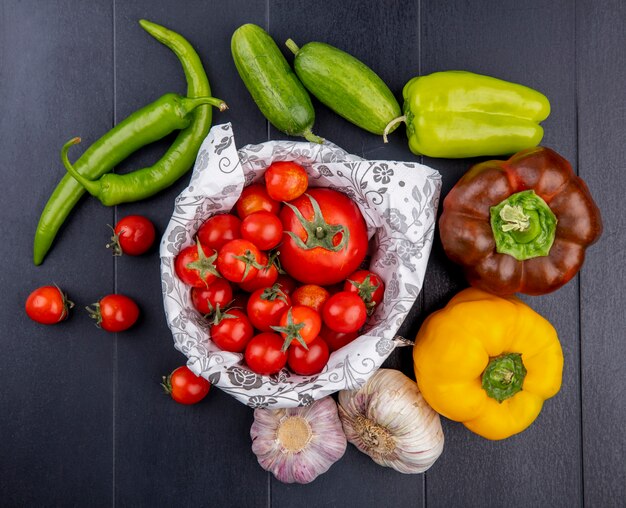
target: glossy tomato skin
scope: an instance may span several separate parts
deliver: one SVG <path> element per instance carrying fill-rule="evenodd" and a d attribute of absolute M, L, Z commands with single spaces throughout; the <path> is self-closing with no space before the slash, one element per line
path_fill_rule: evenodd
<path fill-rule="evenodd" d="M 282 315 L 291 305 L 291 301 L 288 295 L 268 295 L 265 288 L 257 290 L 250 295 L 247 306 L 247 314 L 249 319 L 255 328 L 263 332 L 272 332 L 272 326 L 278 326 Z"/>
<path fill-rule="evenodd" d="M 331 225 L 341 225 L 349 229 L 350 234 L 349 241 L 345 247 L 336 252 L 320 247 L 305 249 L 299 247 L 291 236 L 285 233 L 280 249 L 280 261 L 284 270 L 295 279 L 305 284 L 330 285 L 341 282 L 359 267 L 367 252 L 368 247 L 367 228 L 361 213 L 356 204 L 345 194 L 331 189 L 319 188 L 309 188 L 306 194 L 289 203 L 299 209 L 306 220 L 312 220 L 314 216 L 313 207 L 308 195 L 312 196 L 318 203 L 325 221 Z M 292 232 L 302 240 L 307 242 L 307 234 L 295 213 L 286 205 L 280 213 L 284 232 Z M 332 240 L 334 245 L 338 245 L 342 239 L 342 234 L 338 232 Z"/>
<path fill-rule="evenodd" d="M 224 213 L 213 216 L 206 220 L 200 227 L 197 233 L 197 237 L 203 245 L 218 251 L 229 241 L 240 238 L 241 221 L 236 215 Z"/>
<path fill-rule="evenodd" d="M 256 276 L 250 281 L 239 283 L 239 287 L 245 291 L 251 293 L 257 290 L 272 286 L 278 280 L 278 271 L 275 265 L 273 264 L 267 268 L 268 258 L 264 253 L 261 253 L 261 257 L 260 264 L 264 266 L 264 268 L 259 269 Z"/>
<path fill-rule="evenodd" d="M 321 314 L 325 302 L 330 298 L 330 293 L 323 287 L 311 284 L 301 286 L 295 290 L 292 296 L 292 303 L 295 305 L 302 305 L 311 308 Z"/>
<path fill-rule="evenodd" d="M 231 309 L 224 313 L 231 317 L 225 317 L 217 324 L 212 324 L 210 327 L 211 340 L 224 351 L 234 352 L 238 353 L 243 351 L 254 334 L 254 330 L 252 325 L 243 311 L 236 309 Z"/>
<path fill-rule="evenodd" d="M 265 186 L 258 184 L 253 184 L 244 188 L 238 200 L 234 206 L 238 216 L 242 219 L 253 213 L 261 211 L 266 211 L 277 215 L 280 210 L 281 203 L 271 198 L 267 192 Z"/>
<path fill-rule="evenodd" d="M 112 294 L 104 296 L 96 305 L 97 314 L 93 316 L 97 319 L 97 324 L 104 330 L 111 332 L 120 332 L 129 329 L 137 320 L 139 316 L 139 309 L 134 300 L 127 296 L 120 294 Z"/>
<path fill-rule="evenodd" d="M 212 313 L 219 305 L 222 310 L 233 300 L 233 293 L 231 285 L 224 279 L 221 278 L 216 280 L 207 287 L 199 288 L 191 288 L 191 294 L 192 304 L 200 313 L 204 315 Z"/>
<path fill-rule="evenodd" d="M 205 398 L 210 389 L 210 383 L 202 377 L 197 376 L 186 366 L 181 366 L 173 371 L 164 381 L 163 386 L 175 401 L 181 404 L 188 405 L 194 404 Z"/>
<path fill-rule="evenodd" d="M 281 289 L 286 295 L 291 296 L 298 286 L 297 282 L 293 278 L 286 274 L 279 274 L 276 283 L 279 284 Z"/>
<path fill-rule="evenodd" d="M 319 334 L 322 323 L 321 318 L 319 313 L 309 307 L 298 305 L 291 307 L 285 311 L 281 317 L 279 325 L 284 331 L 279 332 L 287 342 L 287 346 L 300 343 L 299 339 L 291 339 L 288 330 L 291 324 L 290 319 L 292 324 L 297 326 L 303 324 L 305 325 L 299 331 L 299 336 L 305 344 L 311 343 Z"/>
<path fill-rule="evenodd" d="M 118 255 L 122 253 L 135 256 L 140 255 L 148 251 L 154 242 L 156 234 L 153 223 L 145 217 L 140 215 L 129 215 L 118 221 L 114 229 L 113 243 L 106 246 L 116 246 L 114 253 Z"/>
<path fill-rule="evenodd" d="M 367 318 L 367 312 L 365 304 L 361 298 L 355 293 L 344 291 L 331 296 L 324 306 L 322 314 L 324 322 L 328 327 L 335 331 L 346 333 L 357 332 L 363 325 Z"/>
<path fill-rule="evenodd" d="M 301 196 L 307 190 L 308 184 L 308 176 L 305 169 L 301 166 L 291 161 L 277 161 L 270 165 L 264 175 L 267 192 L 272 199 L 279 201 L 291 201 Z"/>
<path fill-rule="evenodd" d="M 64 320 L 68 317 L 70 304 L 61 290 L 55 286 L 43 286 L 34 290 L 28 297 L 25 304 L 25 310 L 30 319 L 39 323 L 48 325 L 55 324 Z"/>
<path fill-rule="evenodd" d="M 286 365 L 287 359 L 287 354 L 281 350 L 283 343 L 282 338 L 276 333 L 262 333 L 252 338 L 245 349 L 244 357 L 249 368 L 254 372 L 261 375 L 269 375 L 277 373 Z"/>
<path fill-rule="evenodd" d="M 240 283 L 250 281 L 256 276 L 262 259 L 261 253 L 257 247 L 246 239 L 235 239 L 225 244 L 220 250 L 217 259 L 217 268 L 222 277 L 232 282 Z"/>
<path fill-rule="evenodd" d="M 358 270 L 349 276 L 344 284 L 343 290 L 359 294 L 366 304 L 366 307 L 371 306 L 372 309 L 379 305 L 383 300 L 385 288 L 384 283 L 380 277 L 374 273 L 368 270 Z"/>
<path fill-rule="evenodd" d="M 359 336 L 358 332 L 351 332 L 347 333 L 341 332 L 337 332 L 328 327 L 327 325 L 323 324 L 319 337 L 325 341 L 328 346 L 330 351 L 333 352 L 343 347 L 353 341 Z"/>
<path fill-rule="evenodd" d="M 261 250 L 271 250 L 281 242 L 283 234 L 282 222 L 277 215 L 266 211 L 259 211 L 246 216 L 241 225 L 241 237 L 253 243 Z"/>
<path fill-rule="evenodd" d="M 180 280 L 187 285 L 194 287 L 206 287 L 219 277 L 212 272 L 216 270 L 214 260 L 215 262 L 216 250 L 203 246 L 200 242 L 183 249 L 175 258 L 175 271 Z M 198 269 L 197 264 L 201 258 L 214 267 L 210 271 L 205 269 Z"/>
<path fill-rule="evenodd" d="M 308 344 L 308 350 L 298 344 L 293 344 L 288 351 L 288 365 L 293 372 L 300 375 L 313 375 L 321 372 L 326 365 L 328 361 L 330 353 L 329 348 L 325 341 L 318 337 Z"/>

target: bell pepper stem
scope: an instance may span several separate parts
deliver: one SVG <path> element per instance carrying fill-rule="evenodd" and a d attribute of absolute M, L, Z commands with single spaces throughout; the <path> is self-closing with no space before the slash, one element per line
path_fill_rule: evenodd
<path fill-rule="evenodd" d="M 482 387 L 486 391 L 488 396 L 495 399 L 500 403 L 522 390 L 523 382 L 527 372 L 519 353 L 508 353 L 490 359 L 482 377 Z"/>
<path fill-rule="evenodd" d="M 388 135 L 390 131 L 393 127 L 399 123 L 408 121 L 407 120 L 406 115 L 405 115 L 398 117 L 390 121 L 385 128 L 383 135 L 383 139 L 384 143 L 388 143 Z"/>
<path fill-rule="evenodd" d="M 294 41 L 290 38 L 285 42 L 285 44 L 288 49 L 294 53 L 296 56 L 300 49 Z"/>
<path fill-rule="evenodd" d="M 100 186 L 95 182 L 84 177 L 77 172 L 69 161 L 68 156 L 68 152 L 70 147 L 81 142 L 81 137 L 74 137 L 64 144 L 61 151 L 61 159 L 65 168 L 72 177 L 76 180 L 92 195 L 98 197 Z"/>
<path fill-rule="evenodd" d="M 520 205 L 511 206 L 507 204 L 500 210 L 500 216 L 503 221 L 501 228 L 503 232 L 516 231 L 524 232 L 528 230 L 530 226 L 530 218 L 528 214 L 524 213 L 524 209 Z"/>

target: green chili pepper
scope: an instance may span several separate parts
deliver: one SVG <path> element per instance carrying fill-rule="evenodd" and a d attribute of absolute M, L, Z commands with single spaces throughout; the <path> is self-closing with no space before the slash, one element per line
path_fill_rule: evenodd
<path fill-rule="evenodd" d="M 543 130 L 539 123 L 547 118 L 550 112 L 549 100 L 541 93 L 525 86 L 491 77 L 464 71 L 446 71 L 412 78 L 403 88 L 404 106 L 404 115 L 388 123 L 384 137 L 399 122 L 406 121 L 410 149 L 413 153 L 434 157 L 458 158 L 509 154 L 538 145 L 543 136 Z"/>
<path fill-rule="evenodd" d="M 163 27 L 141 19 L 140 24 L 148 33 L 167 46 L 179 57 L 187 79 L 187 99 L 174 94 L 168 94 L 134 113 L 117 125 L 85 151 L 75 164 L 75 169 L 80 176 L 90 179 L 97 178 L 109 172 L 118 164 L 140 148 L 163 137 L 176 129 L 183 129 L 165 155 L 153 168 L 160 170 L 172 169 L 170 175 L 171 183 L 191 167 L 197 151 L 210 126 L 212 115 L 210 104 L 218 106 L 222 110 L 227 107 L 223 102 L 209 97 L 210 89 L 207 77 L 197 54 L 183 37 Z M 52 194 L 41 215 L 34 238 L 34 264 L 40 265 L 64 221 L 85 191 L 84 187 L 67 173 Z"/>

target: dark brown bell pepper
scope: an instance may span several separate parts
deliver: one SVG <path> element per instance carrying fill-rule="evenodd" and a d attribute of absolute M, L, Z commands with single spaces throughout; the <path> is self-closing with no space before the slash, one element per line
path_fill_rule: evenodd
<path fill-rule="evenodd" d="M 539 147 L 520 151 L 507 161 L 491 160 L 473 166 L 452 189 L 445 199 L 439 225 L 444 250 L 451 260 L 464 266 L 467 279 L 472 285 L 494 293 L 504 295 L 518 292 L 533 295 L 549 293 L 564 285 L 578 272 L 584 261 L 585 249 L 599 239 L 603 228 L 600 212 L 583 180 L 574 174 L 568 161 L 550 148 Z"/>

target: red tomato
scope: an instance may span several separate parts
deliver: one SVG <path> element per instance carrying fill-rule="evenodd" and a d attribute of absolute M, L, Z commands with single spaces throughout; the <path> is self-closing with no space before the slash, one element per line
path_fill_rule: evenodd
<path fill-rule="evenodd" d="M 284 312 L 291 306 L 291 299 L 281 291 L 277 285 L 268 288 L 256 290 L 249 298 L 247 306 L 247 315 L 254 327 L 261 331 L 266 332 L 272 331 L 272 326 L 277 326 Z"/>
<path fill-rule="evenodd" d="M 299 345 L 294 344 L 289 348 L 288 357 L 288 364 L 292 371 L 301 375 L 312 375 L 321 372 L 328 361 L 330 353 L 329 348 L 325 341 L 320 338 L 316 338 L 308 344 L 308 350 Z"/>
<path fill-rule="evenodd" d="M 86 308 L 91 318 L 96 319 L 96 325 L 109 332 L 120 332 L 128 329 L 136 322 L 139 316 L 139 309 L 136 303 L 130 297 L 119 294 L 109 294 L 100 299 L 99 301 Z"/>
<path fill-rule="evenodd" d="M 354 340 L 359 336 L 358 332 L 348 332 L 350 333 L 337 332 L 333 330 L 324 324 L 320 332 L 319 337 L 323 339 L 327 344 L 331 352 L 335 351 L 341 348 Z"/>
<path fill-rule="evenodd" d="M 113 254 L 117 256 L 124 254 L 133 255 L 133 256 L 142 254 L 149 250 L 153 243 L 156 235 L 154 226 L 150 220 L 143 216 L 139 215 L 131 215 L 125 217 L 118 221 L 114 229 L 114 234 L 111 238 L 111 242 L 105 246 L 108 248 L 113 248 Z"/>
<path fill-rule="evenodd" d="M 42 324 L 54 324 L 63 321 L 68 317 L 69 309 L 73 307 L 73 302 L 69 301 L 64 293 L 56 286 L 44 286 L 36 289 L 28 296 L 25 305 L 25 310 L 30 319 Z"/>
<path fill-rule="evenodd" d="M 303 285 L 296 289 L 292 296 L 292 303 L 295 305 L 301 305 L 312 308 L 320 314 L 325 303 L 330 298 L 330 293 L 325 289 L 320 286 L 309 284 L 311 285 Z"/>
<path fill-rule="evenodd" d="M 291 296 L 297 287 L 297 282 L 293 278 L 288 275 L 284 274 L 279 274 L 276 283 L 279 284 L 281 289 L 286 295 Z"/>
<path fill-rule="evenodd" d="M 261 258 L 258 263 L 264 267 L 259 269 L 257 275 L 250 281 L 239 283 L 240 288 L 250 293 L 262 288 L 271 287 L 276 281 L 278 277 L 278 270 L 273 262 L 268 267 L 268 258 L 266 254 L 261 253 Z"/>
<path fill-rule="evenodd" d="M 285 366 L 287 359 L 287 354 L 281 350 L 283 343 L 282 337 L 275 333 L 262 333 L 252 338 L 245 349 L 245 360 L 248 366 L 253 372 L 263 375 L 270 375 L 278 372 Z"/>
<path fill-rule="evenodd" d="M 161 384 L 167 394 L 169 394 L 177 403 L 188 405 L 197 403 L 201 400 L 208 394 L 210 387 L 210 383 L 202 377 L 197 376 L 186 366 L 181 366 L 173 371 L 169 376 L 163 376 L 163 383 Z"/>
<path fill-rule="evenodd" d="M 279 161 L 272 164 L 266 171 L 264 176 L 268 194 L 273 199 L 279 201 L 291 201 L 299 197 L 307 190 L 308 184 L 308 177 L 306 171 L 302 166 L 290 161 Z"/>
<path fill-rule="evenodd" d="M 241 225 L 241 237 L 252 242 L 261 250 L 271 250 L 279 244 L 283 235 L 283 231 L 282 224 L 278 216 L 272 213 L 264 211 L 259 211 L 246 216 Z"/>
<path fill-rule="evenodd" d="M 325 324 L 334 331 L 348 333 L 358 331 L 363 325 L 367 318 L 367 311 L 363 300 L 355 293 L 343 291 L 330 297 L 323 309 L 322 315 Z"/>
<path fill-rule="evenodd" d="M 224 313 L 220 313 L 218 321 L 213 323 L 210 327 L 211 340 L 224 351 L 241 353 L 255 333 L 252 325 L 242 310 L 230 309 Z"/>
<path fill-rule="evenodd" d="M 257 274 L 259 268 L 262 268 L 261 262 L 261 254 L 259 250 L 255 245 L 248 241 L 243 239 L 235 239 L 225 244 L 219 252 L 217 259 L 217 268 L 220 274 L 225 278 L 233 282 L 244 282 L 252 280 Z"/>
<path fill-rule="evenodd" d="M 314 188 L 284 207 L 280 215 L 285 233 L 293 233 L 298 240 L 287 234 L 280 248 L 280 262 L 285 271 L 297 280 L 306 284 L 329 285 L 342 281 L 359 267 L 367 252 L 368 244 L 366 224 L 356 204 L 344 194 L 330 189 Z M 292 209 L 292 206 L 298 209 L 304 218 L 302 223 Z M 319 205 L 319 213 L 314 213 L 314 203 Z M 349 238 L 343 233 L 349 230 Z"/>
<path fill-rule="evenodd" d="M 358 270 L 350 275 L 344 284 L 343 290 L 356 293 L 362 298 L 366 306 L 369 315 L 371 315 L 376 307 L 381 303 L 383 299 L 385 286 L 379 276 L 372 272 L 367 270 Z"/>
<path fill-rule="evenodd" d="M 200 313 L 204 315 L 213 313 L 219 305 L 222 310 L 232 301 L 233 297 L 232 287 L 225 279 L 217 279 L 206 288 L 191 288 L 191 294 L 192 304 Z"/>
<path fill-rule="evenodd" d="M 243 190 L 235 206 L 236 211 L 240 218 L 243 219 L 250 214 L 261 211 L 266 211 L 277 215 L 280 210 L 282 204 L 274 200 L 269 196 L 265 187 L 261 184 L 253 184 L 243 189 Z"/>
<path fill-rule="evenodd" d="M 206 220 L 200 227 L 197 233 L 197 237 L 204 246 L 214 249 L 218 251 L 228 242 L 241 237 L 240 232 L 241 220 L 233 214 L 218 214 Z"/>
<path fill-rule="evenodd" d="M 213 249 L 203 246 L 198 240 L 196 244 L 185 248 L 175 257 L 175 270 L 177 275 L 184 283 L 193 287 L 206 287 L 219 277 L 215 264 L 217 253 Z"/>
<path fill-rule="evenodd" d="M 301 306 L 293 306 L 283 313 L 280 320 L 280 326 L 272 328 L 276 331 L 280 332 L 284 339 L 283 351 L 291 345 L 294 340 L 304 346 L 312 342 L 319 334 L 321 327 L 321 318 L 319 313 L 309 307 Z"/>

